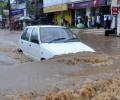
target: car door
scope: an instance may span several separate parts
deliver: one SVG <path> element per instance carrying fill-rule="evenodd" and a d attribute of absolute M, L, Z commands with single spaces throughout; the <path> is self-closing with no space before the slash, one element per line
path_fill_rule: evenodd
<path fill-rule="evenodd" d="M 20 41 L 22 52 L 23 50 L 23 53 L 28 55 L 29 53 L 29 48 L 28 50 L 30 41 L 30 35 L 32 31 L 32 28 L 26 28 L 21 37 L 21 41 Z"/>
<path fill-rule="evenodd" d="M 37 28 L 33 28 L 33 30 L 31 34 L 29 48 L 29 52 L 31 56 L 32 57 L 38 60 L 40 60 L 40 43 L 39 38 L 40 40 L 39 35 L 39 28 L 35 27 Z"/>

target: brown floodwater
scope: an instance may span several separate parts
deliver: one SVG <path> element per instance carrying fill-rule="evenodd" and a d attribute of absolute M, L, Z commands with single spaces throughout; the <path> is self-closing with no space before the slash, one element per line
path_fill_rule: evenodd
<path fill-rule="evenodd" d="M 36 100 L 36 98 L 40 99 L 42 95 L 42 98 L 43 96 L 45 100 L 70 100 L 70 98 L 72 98 L 71 100 L 97 100 L 95 99 L 102 100 L 113 100 L 117 98 L 118 97 L 119 99 L 120 92 L 120 88 L 119 90 L 120 84 L 119 76 L 120 68 L 120 60 L 119 62 L 120 56 L 120 38 L 118 37 L 112 36 L 106 37 L 102 35 L 83 34 L 79 33 L 78 35 L 83 43 L 85 43 L 95 49 L 96 53 L 80 53 L 74 54 L 64 55 L 50 59 L 50 60 L 43 62 L 37 62 L 27 57 L 22 54 L 20 54 L 16 51 L 17 41 L 20 34 L 14 34 L 10 35 L 10 33 L 4 33 L 6 34 L 1 33 L 0 40 L 1 45 L 0 46 L 0 90 L 1 96 L 0 98 L 9 98 L 12 100 L 18 100 L 18 98 L 21 100 Z M 51 89 L 49 93 L 45 95 L 38 91 L 43 91 Z M 19 92 L 15 96 L 11 93 L 15 91 Z M 5 95 L 4 96 L 4 92 L 9 94 Z M 68 99 L 62 99 L 63 97 Z M 23 92 L 28 92 L 26 93 Z"/>

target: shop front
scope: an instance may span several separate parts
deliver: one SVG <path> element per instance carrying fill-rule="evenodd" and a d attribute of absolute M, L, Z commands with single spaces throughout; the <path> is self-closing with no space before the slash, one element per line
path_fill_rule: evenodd
<path fill-rule="evenodd" d="M 92 21 L 93 24 L 94 22 L 93 26 L 96 26 L 94 21 L 97 20 L 97 16 L 100 16 L 100 22 L 104 22 L 104 16 L 106 15 L 110 15 L 111 13 L 111 6 L 109 5 L 107 5 L 107 0 L 93 0 L 92 2 L 91 15 L 93 20 Z M 104 27 L 104 23 L 101 23 L 101 27 Z"/>
<path fill-rule="evenodd" d="M 79 22 L 80 22 L 86 26 L 84 27 L 89 27 L 89 21 L 91 12 L 91 8 L 92 4 L 91 1 L 84 1 L 86 2 L 81 2 L 69 4 L 69 9 L 70 9 L 74 12 L 73 19 L 74 17 L 73 21 L 74 19 L 74 24 L 76 27 Z"/>
<path fill-rule="evenodd" d="M 60 4 L 62 5 L 57 5 L 46 7 L 44 9 L 44 13 L 51 14 L 51 13 L 55 16 L 51 17 L 52 19 L 50 20 L 52 20 L 54 24 L 59 25 L 71 25 L 72 19 L 71 21 L 72 18 L 71 11 L 68 10 L 68 5 L 66 4 Z"/>

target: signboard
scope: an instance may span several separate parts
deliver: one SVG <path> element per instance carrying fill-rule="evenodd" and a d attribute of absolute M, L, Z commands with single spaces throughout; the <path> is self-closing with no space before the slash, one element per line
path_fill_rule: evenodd
<path fill-rule="evenodd" d="M 58 5 L 46 7 L 42 10 L 44 10 L 44 13 L 48 13 L 52 12 L 63 11 L 68 10 L 68 8 L 67 4 L 62 4 L 64 5 Z"/>
<path fill-rule="evenodd" d="M 102 6 L 108 5 L 106 4 L 108 3 L 104 0 L 92 0 L 93 7 Z"/>
<path fill-rule="evenodd" d="M 71 9 L 75 9 L 86 8 L 92 7 L 92 5 L 90 1 L 86 2 L 82 2 L 69 4 L 69 8 Z"/>
<path fill-rule="evenodd" d="M 24 9 L 14 9 L 16 10 L 11 10 L 11 14 L 13 15 L 22 14 L 24 13 Z"/>
<path fill-rule="evenodd" d="M 90 1 L 92 0 L 69 0 L 69 2 L 83 2 Z"/>
<path fill-rule="evenodd" d="M 22 4 L 11 4 L 11 8 L 14 9 L 24 9 L 25 7 L 25 3 L 20 3 Z"/>
<path fill-rule="evenodd" d="M 72 3 L 75 2 L 73 3 L 78 2 L 83 2 L 92 1 L 90 0 L 43 0 L 43 6 L 46 7 L 56 5 L 64 4 L 68 3 Z"/>
<path fill-rule="evenodd" d="M 43 0 L 43 6 L 45 7 L 54 6 L 52 5 L 57 5 L 64 4 L 69 2 L 69 0 Z"/>
<path fill-rule="evenodd" d="M 112 14 L 114 15 L 118 14 L 118 7 L 112 7 L 111 11 L 112 9 Z"/>
<path fill-rule="evenodd" d="M 120 4 L 120 0 L 117 0 L 117 4 Z"/>

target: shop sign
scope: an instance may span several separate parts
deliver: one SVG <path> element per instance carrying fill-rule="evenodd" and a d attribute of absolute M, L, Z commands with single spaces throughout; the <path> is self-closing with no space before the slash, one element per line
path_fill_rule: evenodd
<path fill-rule="evenodd" d="M 120 4 L 120 0 L 117 0 L 117 4 Z"/>
<path fill-rule="evenodd" d="M 90 1 L 92 0 L 69 0 L 69 2 L 83 2 Z"/>
<path fill-rule="evenodd" d="M 68 8 L 67 4 L 62 4 L 64 5 L 58 5 L 46 7 L 42 10 L 44 10 L 44 14 L 45 13 L 55 12 L 68 10 Z"/>
<path fill-rule="evenodd" d="M 11 10 L 11 14 L 13 15 L 22 14 L 24 13 L 24 9 L 14 9 L 16 10 Z"/>
<path fill-rule="evenodd" d="M 97 3 L 97 0 L 93 0 L 93 6 L 95 7 Z"/>
<path fill-rule="evenodd" d="M 114 15 L 118 14 L 118 7 L 112 7 L 112 14 Z"/>
<path fill-rule="evenodd" d="M 107 3 L 106 0 L 92 0 L 93 4 L 92 2 L 93 6 L 94 7 L 99 6 L 103 6 L 108 4 Z"/>
<path fill-rule="evenodd" d="M 43 0 L 43 6 L 46 7 L 53 6 L 57 5 L 66 4 L 70 1 L 68 0 Z"/>
<path fill-rule="evenodd" d="M 87 8 L 92 6 L 91 3 L 92 2 L 87 1 L 89 2 L 85 2 L 75 3 L 69 4 L 69 8 L 72 9 L 78 9 L 83 8 Z"/>

